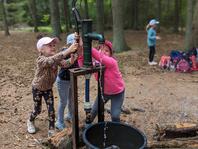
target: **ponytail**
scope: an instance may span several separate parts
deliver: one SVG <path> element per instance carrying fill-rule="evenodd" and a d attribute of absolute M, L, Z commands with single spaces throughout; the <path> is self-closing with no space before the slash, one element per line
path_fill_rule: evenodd
<path fill-rule="evenodd" d="M 151 27 L 150 24 L 147 24 L 146 29 L 146 31 Z"/>

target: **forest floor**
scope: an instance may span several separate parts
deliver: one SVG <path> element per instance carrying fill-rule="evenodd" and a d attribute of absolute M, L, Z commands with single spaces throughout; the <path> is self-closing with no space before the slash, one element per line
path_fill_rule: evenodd
<path fill-rule="evenodd" d="M 128 115 L 124 114 L 121 114 L 122 121 L 134 126 L 144 132 L 148 139 L 148 141 L 152 141 L 156 126 L 156 124 L 187 122 L 197 122 L 198 118 L 198 81 L 197 72 L 189 73 L 179 73 L 161 70 L 158 66 L 149 66 L 147 58 L 148 52 L 146 44 L 146 33 L 143 31 L 126 31 L 126 36 L 127 44 L 131 47 L 130 51 L 115 54 L 118 60 L 126 86 L 125 98 L 124 105 L 131 109 L 132 113 Z M 35 49 L 36 37 L 36 33 L 11 32 L 11 36 L 7 37 L 4 36 L 3 32 L 0 32 L 0 115 L 0 149 L 11 149 L 42 148 L 42 146 L 38 145 L 37 140 L 41 140 L 47 137 L 47 113 L 45 104 L 44 102 L 42 112 L 38 117 L 36 121 L 36 125 L 38 129 L 37 133 L 33 135 L 27 134 L 26 122 L 29 114 L 32 109 L 33 105 L 31 90 L 31 83 L 34 73 L 35 60 L 37 56 L 37 52 Z M 182 49 L 183 41 L 184 39 L 182 35 L 160 33 L 161 39 L 157 44 L 157 49 L 156 60 L 159 61 L 159 58 L 164 54 L 168 54 L 173 49 Z M 83 103 L 82 105 L 84 94 L 83 95 L 84 77 L 79 77 L 79 88 L 80 122 L 84 121 Z M 92 76 L 91 85 L 91 99 L 94 99 L 96 94 L 96 82 Z M 57 112 L 58 97 L 56 87 L 54 87 L 55 104 L 55 108 Z M 65 36 L 63 33 L 60 46 L 64 45 L 64 40 Z M 109 120 L 109 115 L 105 112 L 105 120 Z M 112 37 L 112 33 L 107 32 L 106 37 Z M 132 110 L 133 109 L 140 109 L 138 110 Z"/>

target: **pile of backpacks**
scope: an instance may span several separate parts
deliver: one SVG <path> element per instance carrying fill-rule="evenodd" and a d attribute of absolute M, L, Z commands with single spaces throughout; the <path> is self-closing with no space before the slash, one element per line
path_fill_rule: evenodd
<path fill-rule="evenodd" d="M 160 68 L 165 69 L 172 71 L 181 72 L 187 72 L 198 71 L 198 48 L 193 48 L 185 52 L 184 51 L 176 50 L 172 50 L 168 56 L 164 55 L 161 58 L 159 64 Z"/>

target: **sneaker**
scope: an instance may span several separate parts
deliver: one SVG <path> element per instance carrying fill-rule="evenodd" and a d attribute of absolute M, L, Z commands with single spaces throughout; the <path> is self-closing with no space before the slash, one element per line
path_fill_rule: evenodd
<path fill-rule="evenodd" d="M 34 122 L 31 122 L 28 118 L 27 123 L 27 129 L 28 133 L 33 134 L 36 132 L 35 125 L 34 127 Z"/>
<path fill-rule="evenodd" d="M 72 123 L 72 117 L 68 115 L 66 115 L 65 118 L 66 121 L 70 123 Z"/>
<path fill-rule="evenodd" d="M 153 63 L 152 61 L 153 65 L 157 65 L 157 62 L 153 61 Z"/>
<path fill-rule="evenodd" d="M 152 62 L 148 62 L 149 65 L 153 65 L 153 63 Z"/>
<path fill-rule="evenodd" d="M 55 125 L 56 128 L 61 131 L 65 128 L 65 124 L 61 124 L 58 122 L 56 122 Z"/>
<path fill-rule="evenodd" d="M 149 65 L 157 65 L 157 62 L 151 61 L 153 62 L 148 62 Z"/>
<path fill-rule="evenodd" d="M 55 130 L 51 129 L 53 130 L 48 130 L 48 137 L 50 137 L 54 135 L 55 134 Z"/>

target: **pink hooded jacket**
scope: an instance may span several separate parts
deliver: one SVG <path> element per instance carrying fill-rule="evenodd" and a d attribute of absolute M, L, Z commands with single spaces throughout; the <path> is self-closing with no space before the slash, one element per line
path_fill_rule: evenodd
<path fill-rule="evenodd" d="M 107 56 L 97 50 L 98 49 L 92 48 L 92 57 L 96 60 L 104 65 L 105 65 L 104 80 L 104 94 L 108 95 L 112 95 L 120 93 L 125 89 L 124 80 L 122 78 L 121 72 L 119 70 L 118 64 L 116 59 L 112 57 Z M 83 56 L 80 56 L 78 60 L 79 65 L 82 66 L 83 62 Z M 98 78 L 97 74 L 95 75 L 96 79 Z"/>

